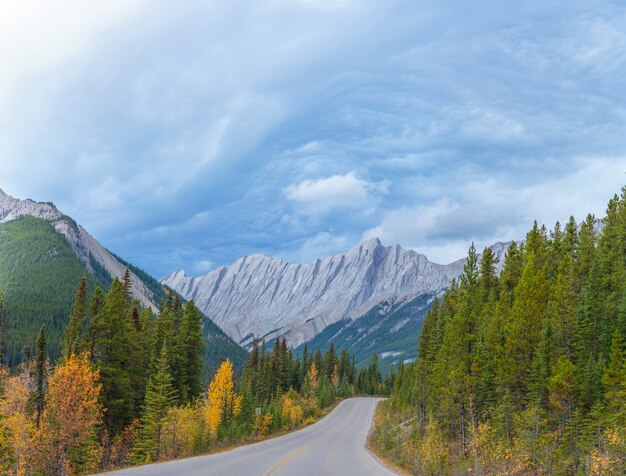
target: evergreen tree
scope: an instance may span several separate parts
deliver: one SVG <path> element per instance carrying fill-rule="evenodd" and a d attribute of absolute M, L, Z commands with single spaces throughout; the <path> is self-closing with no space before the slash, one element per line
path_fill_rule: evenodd
<path fill-rule="evenodd" d="M 45 326 L 42 326 L 37 336 L 36 345 L 34 365 L 34 373 L 35 387 L 33 391 L 32 398 L 33 405 L 36 417 L 36 424 L 38 427 L 44 407 L 45 398 L 47 383 L 48 362 L 47 357 L 47 348 Z"/>
<path fill-rule="evenodd" d="M 92 319 L 94 341 L 93 346 L 93 360 L 100 371 L 100 380 L 102 384 L 102 395 L 107 411 L 105 415 L 105 423 L 109 431 L 116 435 L 135 418 L 134 412 L 138 389 L 133 387 L 131 375 L 134 339 L 129 317 L 130 311 L 123 286 L 119 279 L 114 279 L 102 307 Z"/>
<path fill-rule="evenodd" d="M 578 226 L 572 217 L 563 228 L 557 223 L 548 236 L 545 226 L 533 225 L 523 245 L 510 245 L 499 279 L 496 275 L 491 254 L 485 249 L 476 280 L 475 252 L 471 249 L 459 284 L 453 282 L 442 297 L 435 300 L 424 321 L 417 361 L 398 369 L 390 399 L 382 404 L 380 429 L 376 435 L 384 448 L 395 448 L 401 462 L 409 462 L 412 472 L 430 474 L 462 473 L 469 463 L 473 474 L 622 474 L 624 469 L 626 409 L 626 187 L 609 202 L 602 228 L 592 214 Z M 451 465 L 431 467 L 422 464 L 435 449 L 445 447 L 444 459 Z M 436 420 L 438 441 L 427 440 L 429 424 Z M 367 373 L 361 369 L 358 376 L 359 389 L 367 385 Z"/>
<path fill-rule="evenodd" d="M 128 267 L 126 267 L 125 270 L 122 281 L 124 290 L 128 304 L 129 302 L 129 305 L 132 299 L 132 281 L 130 271 Z"/>
<path fill-rule="evenodd" d="M 4 298 L 2 291 L 0 291 L 0 366 L 6 365 L 7 349 L 7 340 L 8 318 L 8 313 Z"/>
<path fill-rule="evenodd" d="M 98 340 L 104 338 L 105 327 L 102 322 L 102 317 L 100 314 L 104 301 L 104 291 L 98 286 L 95 290 L 90 303 L 90 320 L 87 332 L 87 338 L 86 349 L 92 362 L 96 361 L 94 355 L 96 343 Z"/>
<path fill-rule="evenodd" d="M 62 344 L 62 355 L 66 358 L 73 354 L 78 354 L 80 346 L 80 342 L 81 336 L 86 319 L 87 305 L 87 278 L 84 274 L 80 281 L 79 287 L 76 294 L 73 310 L 66 328 Z"/>
<path fill-rule="evenodd" d="M 166 348 L 164 346 L 157 362 L 157 371 L 148 384 L 145 399 L 138 438 L 135 450 L 138 462 L 142 463 L 159 460 L 162 444 L 162 434 L 169 410 L 176 400 L 176 394 L 169 368 L 169 359 Z"/>
<path fill-rule="evenodd" d="M 324 356 L 324 372 L 329 380 L 332 378 L 333 371 L 336 365 L 338 364 L 338 360 L 334 345 L 332 342 L 331 342 Z"/>
<path fill-rule="evenodd" d="M 188 301 L 185 305 L 180 328 L 178 334 L 178 355 L 175 357 L 181 361 L 181 371 L 180 392 L 182 396 L 181 403 L 187 403 L 198 397 L 202 391 L 201 385 L 203 364 L 203 356 L 205 345 L 204 338 L 202 332 L 202 319 L 201 314 L 195 305 L 193 301 Z"/>

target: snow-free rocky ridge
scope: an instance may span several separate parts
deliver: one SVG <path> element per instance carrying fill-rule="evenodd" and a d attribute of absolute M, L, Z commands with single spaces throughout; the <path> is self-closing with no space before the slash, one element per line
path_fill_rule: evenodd
<path fill-rule="evenodd" d="M 122 278 L 127 267 L 102 246 L 80 225 L 71 218 L 60 211 L 50 202 L 37 202 L 29 199 L 23 200 L 12 197 L 0 189 L 0 223 L 16 220 L 25 216 L 31 216 L 48 221 L 57 232 L 65 238 L 77 257 L 88 271 L 93 272 L 92 260 L 98 263 L 113 277 Z M 142 305 L 156 309 L 154 299 L 151 292 L 137 275 L 131 271 L 132 291 L 133 297 L 139 300 Z"/>
<path fill-rule="evenodd" d="M 447 265 L 432 263 L 423 254 L 397 246 L 383 246 L 379 239 L 373 238 L 358 245 L 343 253 L 316 260 L 308 264 L 291 264 L 283 260 L 255 254 L 241 258 L 229 267 L 223 266 L 200 277 L 189 277 L 180 269 L 162 279 L 162 283 L 177 291 L 186 299 L 193 299 L 202 311 L 231 336 L 243 345 L 249 345 L 254 336 L 267 340 L 284 335 L 290 346 L 295 347 L 313 338 L 329 325 L 344 319 L 357 319 L 382 302 L 398 304 L 412 300 L 427 293 L 436 294 L 448 287 L 452 279 L 461 274 L 465 260 L 459 260 Z M 501 262 L 510 243 L 497 243 L 491 247 Z"/>

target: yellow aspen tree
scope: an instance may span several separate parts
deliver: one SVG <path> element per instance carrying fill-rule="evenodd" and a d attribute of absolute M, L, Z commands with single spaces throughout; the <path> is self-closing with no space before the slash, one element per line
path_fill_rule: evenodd
<path fill-rule="evenodd" d="M 306 397 L 311 397 L 317 395 L 319 385 L 319 381 L 318 370 L 314 362 L 310 368 L 306 375 L 305 380 L 303 387 Z"/>
<path fill-rule="evenodd" d="M 233 368 L 231 361 L 226 359 L 219 367 L 209 387 L 207 400 L 206 417 L 209 428 L 212 434 L 215 435 L 220 425 L 226 426 L 230 424 L 233 418 L 240 413 L 242 397 L 234 391 Z"/>
<path fill-rule="evenodd" d="M 28 411 L 30 394 L 30 388 L 32 384 L 26 369 L 16 376 L 6 378 L 3 387 L 3 397 L 0 401 L 0 419 L 6 428 L 7 446 L 11 449 L 9 457 L 11 461 L 11 470 L 0 465 L 1 469 L 9 474 L 27 474 L 27 466 L 28 456 L 31 450 L 32 438 L 35 432 L 35 424 Z"/>
<path fill-rule="evenodd" d="M 80 463 L 73 460 L 72 456 L 80 453 L 85 454 L 89 452 L 89 445 L 93 444 L 96 428 L 102 423 L 102 409 L 99 399 L 101 386 L 98 382 L 99 374 L 97 370 L 93 370 L 86 355 L 78 357 L 72 353 L 67 361 L 55 369 L 49 380 L 44 410 L 39 428 L 41 448 L 40 460 L 46 470 L 57 475 L 69 475 L 87 468 L 76 468 Z"/>

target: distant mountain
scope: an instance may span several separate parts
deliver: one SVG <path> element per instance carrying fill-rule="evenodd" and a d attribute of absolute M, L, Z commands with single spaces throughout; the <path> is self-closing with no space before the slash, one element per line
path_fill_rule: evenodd
<path fill-rule="evenodd" d="M 434 293 L 425 293 L 416 298 L 401 304 L 384 301 L 375 306 L 362 316 L 356 319 L 344 319 L 328 326 L 310 341 L 306 343 L 309 352 L 314 352 L 319 348 L 324 354 L 332 342 L 336 349 L 341 350 L 347 348 L 355 359 L 356 365 L 364 365 L 368 363 L 373 353 L 379 354 L 379 367 L 384 371 L 388 370 L 389 364 L 394 364 L 401 360 L 405 361 L 417 358 L 417 341 L 426 315 L 431 306 Z M 296 349 L 297 354 L 302 354 L 303 344 Z"/>
<path fill-rule="evenodd" d="M 165 295 L 161 284 L 147 273 L 109 252 L 79 224 L 56 208 L 52 203 L 16 199 L 0 190 L 0 290 L 4 293 L 9 312 L 8 341 L 8 361 L 11 366 L 17 364 L 25 347 L 32 346 L 41 325 L 46 324 L 50 350 L 52 357 L 58 356 L 60 342 L 71 311 L 75 293 L 81 276 L 86 273 L 91 291 L 98 285 L 106 289 L 114 277 L 122 278 L 127 266 L 131 272 L 132 295 L 144 305 L 156 310 L 161 300 Z M 206 318 L 204 328 L 209 344 L 207 350 L 207 366 L 209 371 L 225 356 L 230 357 L 238 367 L 242 366 L 246 353 L 216 325 Z"/>
<path fill-rule="evenodd" d="M 316 342 L 321 346 L 324 336 L 333 341 L 329 334 L 334 331 L 343 333 L 342 339 L 334 338 L 338 345 L 348 342 L 347 333 L 362 328 L 362 323 L 370 322 L 372 328 L 386 319 L 394 321 L 398 328 L 377 340 L 381 345 L 374 343 L 367 344 L 370 348 L 382 351 L 384 338 L 390 345 L 388 352 L 399 352 L 396 339 L 403 333 L 392 336 L 411 320 L 408 329 L 414 329 L 409 346 L 416 345 L 421 319 L 433 296 L 447 288 L 452 280 L 461 274 L 465 260 L 459 260 L 447 265 L 431 263 L 424 255 L 398 246 L 384 246 L 375 238 L 358 245 L 344 253 L 317 260 L 305 265 L 291 264 L 282 260 L 256 254 L 239 259 L 229 267 L 221 267 L 203 276 L 190 278 L 180 269 L 160 281 L 189 299 L 193 299 L 204 313 L 242 345 L 249 345 L 254 336 L 267 340 L 283 335 L 292 347 L 296 347 L 320 335 Z M 501 259 L 510 244 L 498 243 L 492 247 L 497 256 Z M 420 306 L 404 308 L 408 322 L 400 325 L 400 310 L 411 302 L 419 302 Z M 357 349 L 350 343 L 352 352 Z"/>

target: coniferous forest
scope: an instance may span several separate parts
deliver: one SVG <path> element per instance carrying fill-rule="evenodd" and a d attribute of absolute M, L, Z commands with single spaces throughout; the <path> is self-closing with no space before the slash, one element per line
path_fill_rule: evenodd
<path fill-rule="evenodd" d="M 269 346 L 255 341 L 242 375 L 237 374 L 230 360 L 224 359 L 209 382 L 203 377 L 203 357 L 207 351 L 202 315 L 191 300 L 184 304 L 176 294 L 168 293 L 157 314 L 131 298 L 129 271 L 122 280 L 114 279 L 106 294 L 99 286 L 90 294 L 87 276 L 80 280 L 71 314 L 61 343 L 61 356 L 53 362 L 49 358 L 46 328 L 41 327 L 33 353 L 13 372 L 6 366 L 0 366 L 0 473 L 6 474 L 61 475 L 94 473 L 126 466 L 202 454 L 237 443 L 261 438 L 273 432 L 290 429 L 312 422 L 338 399 L 357 394 L 384 394 L 392 381 L 382 381 L 375 355 L 368 367 L 356 368 L 348 351 L 337 354 L 332 346 L 323 354 L 306 352 L 295 358 L 284 340 L 277 340 Z M 6 321 L 6 310 L 0 293 L 0 331 Z M 0 339 L 0 347 L 6 342 L 3 334 Z"/>
<path fill-rule="evenodd" d="M 543 474 L 568 475 L 587 474 L 620 475 L 626 473 L 626 187 L 607 204 L 606 216 L 601 221 L 590 215 L 580 224 L 572 218 L 563 226 L 558 223 L 550 230 L 535 224 L 521 244 L 513 244 L 506 255 L 502 271 L 498 276 L 493 255 L 487 248 L 479 259 L 472 245 L 463 274 L 441 298 L 435 300 L 425 320 L 419 343 L 419 357 L 414 363 L 399 367 L 390 399 L 379 406 L 372 440 L 380 452 L 415 474 Z"/>

